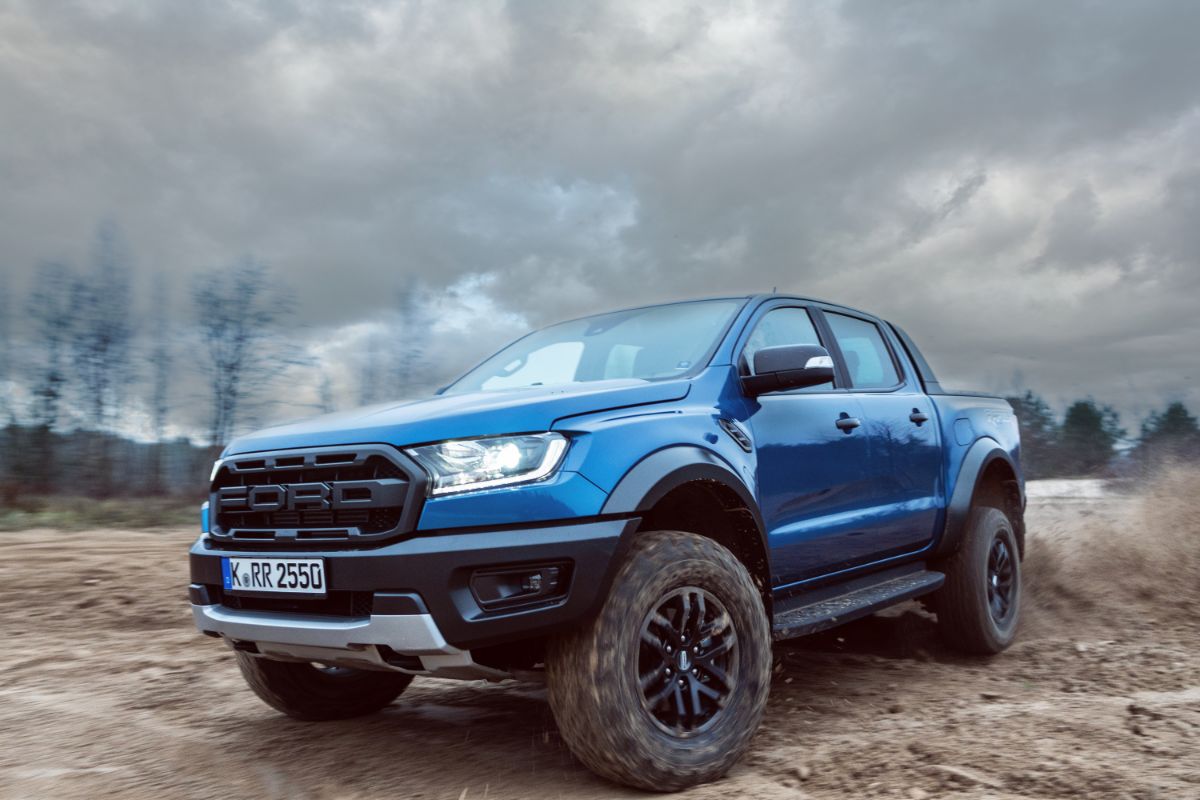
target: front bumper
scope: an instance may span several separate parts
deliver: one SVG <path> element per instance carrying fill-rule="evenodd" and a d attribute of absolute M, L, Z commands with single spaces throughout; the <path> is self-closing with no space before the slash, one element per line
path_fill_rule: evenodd
<path fill-rule="evenodd" d="M 470 653 L 447 644 L 430 614 L 375 615 L 365 618 L 337 618 L 228 609 L 216 604 L 193 604 L 193 617 L 198 630 L 223 638 L 236 649 L 266 658 L 328 664 L 363 669 L 432 674 L 440 677 L 500 679 L 507 675 L 504 671 L 476 663 Z"/>
<path fill-rule="evenodd" d="M 238 649 L 273 657 L 395 669 L 396 655 L 419 658 L 421 666 L 405 669 L 445 674 L 471 666 L 470 651 L 544 636 L 567 628 L 597 611 L 608 591 L 624 535 L 636 525 L 636 520 L 611 519 L 531 528 L 421 535 L 372 549 L 314 551 L 222 549 L 204 536 L 193 545 L 190 558 L 194 620 L 201 631 L 224 638 Z M 285 611 L 233 607 L 241 601 L 223 598 L 222 556 L 324 558 L 329 593 L 367 597 L 367 605 L 342 614 L 306 613 L 304 600 Z M 569 564 L 569 578 L 560 597 L 528 607 L 492 610 L 482 608 L 470 587 L 471 576 L 481 569 L 552 562 Z"/>

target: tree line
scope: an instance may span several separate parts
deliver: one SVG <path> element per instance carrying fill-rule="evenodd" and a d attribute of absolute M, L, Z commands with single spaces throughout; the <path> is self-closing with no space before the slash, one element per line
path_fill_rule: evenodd
<path fill-rule="evenodd" d="M 87 265 L 78 269 L 61 262 L 38 263 L 23 304 L 0 279 L 0 504 L 29 492 L 64 492 L 100 497 L 149 491 L 157 493 L 204 484 L 197 474 L 234 435 L 270 416 L 281 403 L 297 407 L 297 414 L 335 410 L 333 383 L 325 368 L 296 346 L 292 294 L 283 278 L 249 256 L 200 274 L 186 286 L 186 314 L 172 314 L 172 287 L 163 273 L 156 274 L 146 293 L 149 304 L 139 305 L 130 253 L 115 224 L 102 224 L 97 231 Z M 371 358 L 358 373 L 357 401 L 367 403 L 410 393 L 422 365 L 421 288 L 412 281 L 398 288 L 395 309 L 400 337 L 376 331 L 367 338 Z M 185 409 L 203 421 L 203 445 L 167 432 Z M 115 432 L 133 417 L 139 421 L 136 442 Z M 282 389 L 297 385 L 314 388 L 310 399 Z"/>
<path fill-rule="evenodd" d="M 333 379 L 322 366 L 296 346 L 298 326 L 286 280 L 249 256 L 196 276 L 186 288 L 186 314 L 172 314 L 172 287 L 162 272 L 155 276 L 139 307 L 130 252 L 115 225 L 103 224 L 97 231 L 88 263 L 81 270 L 57 261 L 38 264 L 23 304 L 0 282 L 0 503 L 11 503 L 23 493 L 50 492 L 99 497 L 144 493 L 161 494 L 203 486 L 205 471 L 214 454 L 237 433 L 264 420 L 285 401 L 302 413 L 335 410 Z M 1101 475 L 1119 465 L 1139 465 L 1200 457 L 1197 420 L 1181 402 L 1147 416 L 1132 442 L 1113 409 L 1087 398 L 1070 404 L 1061 420 L 1040 396 L 1029 391 L 1009 398 L 1020 423 L 1027 477 Z M 368 325 L 350 399 L 362 405 L 403 396 L 420 384 L 424 341 L 429 337 L 419 285 L 412 282 L 399 286 L 387 325 Z M 202 445 L 168 433 L 185 409 L 203 421 Z M 132 417 L 141 420 L 135 442 L 116 434 Z"/>
<path fill-rule="evenodd" d="M 1142 422 L 1137 436 L 1131 439 L 1121 426 L 1119 416 L 1115 410 L 1090 398 L 1072 402 L 1060 420 L 1043 398 L 1028 389 L 1024 394 L 1007 398 L 1017 417 L 1021 433 L 1022 463 L 1027 478 L 1098 476 L 1139 471 L 1170 462 L 1200 460 L 1200 428 L 1196 419 L 1182 402 L 1169 402 L 1164 409 L 1150 413 Z"/>

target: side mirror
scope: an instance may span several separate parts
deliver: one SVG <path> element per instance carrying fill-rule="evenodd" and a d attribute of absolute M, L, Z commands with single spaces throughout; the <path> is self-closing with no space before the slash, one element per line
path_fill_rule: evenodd
<path fill-rule="evenodd" d="M 817 345 L 788 345 L 760 349 L 753 356 L 754 375 L 742 376 L 742 387 L 747 395 L 754 397 L 768 392 L 813 386 L 830 383 L 834 380 L 834 363 L 827 350 Z"/>

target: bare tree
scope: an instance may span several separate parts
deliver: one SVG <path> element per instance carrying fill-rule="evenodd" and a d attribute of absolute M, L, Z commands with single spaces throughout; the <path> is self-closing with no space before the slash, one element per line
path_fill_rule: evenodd
<path fill-rule="evenodd" d="M 399 315 L 399 330 L 393 341 L 397 349 L 393 362 L 392 386 L 396 397 L 409 396 L 422 380 L 421 370 L 424 360 L 424 343 L 428 337 L 423 288 L 414 278 L 410 278 L 397 294 L 397 308 Z"/>
<path fill-rule="evenodd" d="M 380 366 L 379 347 L 380 337 L 377 331 L 372 330 L 367 333 L 359 377 L 359 405 L 368 405 L 379 401 L 383 392 L 380 385 Z"/>
<path fill-rule="evenodd" d="M 30 417 L 34 426 L 52 429 L 58 424 L 64 387 L 67 381 L 63 362 L 66 343 L 71 329 L 71 291 L 72 277 L 68 267 L 59 263 L 42 263 L 37 269 L 27 307 L 27 315 L 31 323 L 30 385 L 34 394 Z"/>
<path fill-rule="evenodd" d="M 323 368 L 320 371 L 320 380 L 318 386 L 318 401 L 317 405 L 318 409 L 321 413 L 332 413 L 335 409 L 334 396 L 332 382 L 328 371 Z"/>
<path fill-rule="evenodd" d="M 0 505 L 12 505 L 19 492 L 17 480 L 20 431 L 17 427 L 16 408 L 13 390 L 11 328 L 10 324 L 11 304 L 7 276 L 0 274 L 0 418 L 0 494 Z"/>
<path fill-rule="evenodd" d="M 84 454 L 85 471 L 96 494 L 103 496 L 111 492 L 112 472 L 109 448 L 109 428 L 116 418 L 131 376 L 133 332 L 130 270 L 127 256 L 114 223 L 103 223 L 97 233 L 91 272 L 77 278 L 72 289 L 72 326 L 69 340 L 72 364 L 78 381 L 79 404 L 88 428 L 94 433 L 88 439 Z"/>
<path fill-rule="evenodd" d="M 0 425 L 16 425 L 16 409 L 12 399 L 13 393 L 9 384 L 12 379 L 11 312 L 10 294 L 7 277 L 0 274 L 0 418 Z"/>
<path fill-rule="evenodd" d="M 261 399 L 263 393 L 287 368 L 301 362 L 289 356 L 276 333 L 274 326 L 287 307 L 286 295 L 271 278 L 264 266 L 249 257 L 228 268 L 200 277 L 194 286 L 193 299 L 197 314 L 203 361 L 201 366 L 207 374 L 212 395 L 209 439 L 213 447 L 226 443 L 250 408 Z"/>
<path fill-rule="evenodd" d="M 148 316 L 150 326 L 154 333 L 152 345 L 147 359 L 152 371 L 150 401 L 151 423 L 155 441 L 161 443 L 164 436 L 170 410 L 169 390 L 173 365 L 167 317 L 168 293 L 165 279 L 161 273 L 155 276 L 151 294 L 151 310 Z"/>
<path fill-rule="evenodd" d="M 131 280 L 127 257 L 114 224 L 106 223 L 100 227 L 97 235 L 93 271 L 75 281 L 72 293 L 72 334 L 70 339 L 73 366 L 78 377 L 81 405 L 90 429 L 101 432 L 110 424 L 121 401 L 130 376 L 133 327 L 131 308 Z"/>
<path fill-rule="evenodd" d="M 164 486 L 164 438 L 170 410 L 170 382 L 173 365 L 167 313 L 168 297 L 166 281 L 162 273 L 157 273 L 151 291 L 151 308 L 148 318 L 150 329 L 154 332 L 153 340 L 147 360 L 151 369 L 150 402 L 151 425 L 155 442 L 152 453 L 150 483 L 153 488 L 160 489 Z"/>
<path fill-rule="evenodd" d="M 64 350 L 72 327 L 71 296 L 72 274 L 66 266 L 58 263 L 42 263 L 37 268 L 25 311 L 29 320 L 30 348 L 28 363 L 29 373 L 28 381 L 33 395 L 29 416 L 32 425 L 31 440 L 27 449 L 28 478 L 35 486 L 44 487 L 52 477 L 55 457 L 52 431 L 59 423 L 62 399 L 67 379 L 64 367 Z"/>

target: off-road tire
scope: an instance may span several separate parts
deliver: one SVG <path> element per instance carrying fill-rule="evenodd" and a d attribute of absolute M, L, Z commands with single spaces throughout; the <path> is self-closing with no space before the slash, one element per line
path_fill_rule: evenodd
<path fill-rule="evenodd" d="M 999 653 L 1013 642 L 1020 622 L 1022 594 L 1020 557 L 1017 541 L 1010 518 L 1001 509 L 979 505 L 971 511 L 964 538 L 957 551 L 939 565 L 946 575 L 946 583 L 932 598 L 942 639 L 951 648 L 968 654 L 987 655 Z M 989 558 L 1000 544 L 1007 554 L 1011 565 L 1011 593 L 1007 614 L 997 615 L 989 598 Z"/>
<path fill-rule="evenodd" d="M 238 652 L 237 662 L 245 680 L 254 693 L 269 706 L 293 718 L 308 721 L 321 721 L 352 718 L 372 713 L 390 704 L 411 682 L 412 676 L 398 672 L 382 672 L 348 669 L 324 670 L 308 663 L 275 661 Z"/>
<path fill-rule="evenodd" d="M 720 778 L 745 753 L 760 722 L 768 696 L 771 671 L 771 634 L 762 599 L 745 566 L 728 550 L 710 539 L 684 532 L 665 531 L 640 534 L 620 568 L 604 606 L 595 620 L 549 642 L 546 665 L 549 702 L 562 736 L 574 755 L 594 772 L 613 781 L 645 790 L 673 791 Z M 736 678 L 723 704 L 705 726 L 685 736 L 665 730 L 646 706 L 638 676 L 644 621 L 667 598 L 695 588 L 719 603 L 736 643 L 728 652 L 726 665 Z"/>

